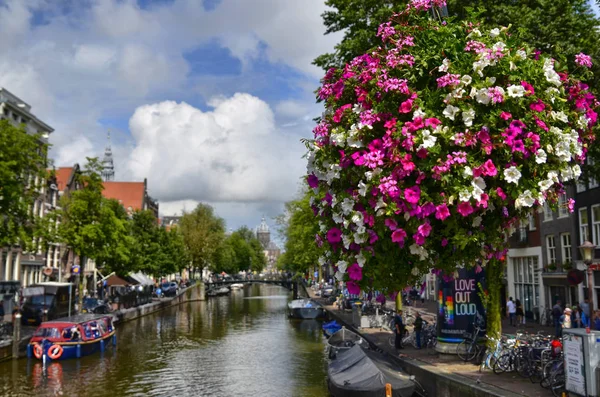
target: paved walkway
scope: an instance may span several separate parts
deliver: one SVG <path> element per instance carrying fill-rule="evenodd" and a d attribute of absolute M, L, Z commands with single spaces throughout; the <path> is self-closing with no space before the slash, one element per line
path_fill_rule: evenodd
<path fill-rule="evenodd" d="M 548 390 L 544 389 L 538 384 L 533 384 L 529 379 L 525 379 L 514 373 L 495 375 L 490 369 L 479 373 L 479 367 L 469 363 L 464 363 L 453 354 L 441 354 L 432 349 L 424 349 L 418 350 L 410 346 L 405 347 L 399 355 L 389 343 L 391 332 L 378 328 L 362 328 L 358 331 L 380 348 L 388 353 L 399 357 L 403 360 L 412 360 L 425 365 L 431 372 L 441 372 L 453 376 L 461 377 L 464 381 L 483 386 L 488 385 L 498 391 L 497 395 L 522 395 L 532 397 L 550 396 L 553 394 Z M 508 319 L 503 319 L 503 334 L 514 334 L 517 329 L 532 333 L 544 331 L 548 334 L 553 334 L 553 328 L 531 323 L 527 323 L 518 328 L 508 325 Z M 422 305 L 419 301 L 416 306 L 404 307 L 405 312 L 418 310 L 426 321 L 436 320 L 437 302 L 426 302 Z M 352 313 L 348 311 L 342 311 L 315 296 L 313 289 L 307 288 L 308 293 L 324 304 L 326 309 L 348 324 L 352 324 Z M 390 309 L 394 308 L 393 301 L 387 305 Z"/>

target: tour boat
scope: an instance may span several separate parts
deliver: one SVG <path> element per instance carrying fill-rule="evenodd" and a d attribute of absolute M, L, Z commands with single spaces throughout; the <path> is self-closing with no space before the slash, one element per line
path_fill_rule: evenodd
<path fill-rule="evenodd" d="M 28 345 L 27 352 L 29 358 L 33 357 L 43 360 L 61 360 L 86 356 L 105 349 L 106 345 L 111 342 L 116 345 L 115 329 L 112 320 L 112 316 L 100 316 L 96 314 L 84 314 L 63 319 L 43 322 L 36 330 Z"/>
<path fill-rule="evenodd" d="M 289 317 L 293 318 L 304 319 L 310 319 L 323 318 L 325 315 L 325 311 L 321 304 L 311 299 L 298 299 L 292 301 L 288 303 L 288 313 Z"/>

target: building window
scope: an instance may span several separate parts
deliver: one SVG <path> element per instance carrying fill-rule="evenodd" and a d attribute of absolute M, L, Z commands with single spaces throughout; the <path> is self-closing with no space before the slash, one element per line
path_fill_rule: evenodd
<path fill-rule="evenodd" d="M 567 195 L 568 194 L 564 193 L 559 195 L 558 200 L 558 218 L 567 217 L 569 214 L 567 205 L 568 199 Z"/>
<path fill-rule="evenodd" d="M 528 216 L 528 226 L 530 231 L 535 231 L 536 229 L 536 225 L 535 221 L 536 219 L 533 213 L 530 213 Z"/>
<path fill-rule="evenodd" d="M 600 244 L 600 205 L 594 205 L 596 206 L 592 206 L 592 227 L 593 232 L 592 232 L 594 245 L 599 246 Z"/>
<path fill-rule="evenodd" d="M 555 239 L 554 235 L 550 235 L 546 236 L 547 253 L 548 259 L 548 264 L 555 264 L 556 262 L 556 248 Z"/>
<path fill-rule="evenodd" d="M 580 244 L 581 246 L 584 242 L 589 240 L 589 226 L 588 213 L 587 208 L 580 208 L 579 211 L 579 238 Z"/>
<path fill-rule="evenodd" d="M 544 221 L 549 221 L 553 219 L 553 214 L 552 210 L 548 204 L 549 203 L 544 203 Z"/>
<path fill-rule="evenodd" d="M 526 316 L 531 318 L 533 315 L 533 308 L 539 304 L 539 293 L 538 270 L 538 256 L 530 256 L 528 257 L 519 257 L 513 258 L 513 263 L 515 275 L 515 297 L 520 300 L 523 306 Z"/>
<path fill-rule="evenodd" d="M 561 236 L 562 254 L 562 258 L 563 264 L 568 262 L 569 263 L 573 262 L 572 261 L 571 244 L 571 238 L 570 233 L 562 233 Z"/>
<path fill-rule="evenodd" d="M 588 173 L 588 184 L 590 189 L 595 188 L 599 186 L 598 180 Z M 590 165 L 590 166 L 594 165 L 594 161 L 590 158 L 588 158 L 588 165 Z"/>

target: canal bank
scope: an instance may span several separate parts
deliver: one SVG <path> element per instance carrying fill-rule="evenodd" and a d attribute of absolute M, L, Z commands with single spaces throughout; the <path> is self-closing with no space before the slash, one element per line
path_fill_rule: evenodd
<path fill-rule="evenodd" d="M 155 299 L 150 303 L 131 308 L 118 310 L 112 313 L 114 319 L 114 323 L 117 324 L 133 320 L 175 306 L 188 302 L 202 301 L 205 300 L 205 288 L 204 283 L 200 282 L 182 290 L 174 297 Z M 33 327 L 24 327 L 21 332 L 21 337 L 19 343 L 19 357 L 25 357 L 27 345 L 33 334 Z M 6 360 L 12 358 L 13 344 L 13 340 L 0 342 L 0 361 Z"/>
<path fill-rule="evenodd" d="M 330 318 L 334 319 L 351 330 L 361 335 L 371 346 L 379 349 L 385 354 L 394 359 L 405 372 L 415 376 L 416 380 L 424 387 L 428 396 L 443 397 L 488 397 L 497 396 L 514 397 L 518 396 L 543 397 L 548 395 L 548 391 L 516 374 L 509 374 L 495 375 L 491 371 L 479 372 L 478 366 L 460 361 L 455 355 L 438 353 L 433 349 L 424 349 L 418 350 L 410 346 L 405 347 L 399 356 L 394 347 L 389 344 L 390 332 L 379 328 L 360 328 L 353 325 L 352 313 L 347 311 L 341 311 L 316 296 L 311 288 L 307 288 L 308 295 L 323 304 Z M 423 308 L 411 309 L 419 310 L 424 318 L 428 321 L 434 317 L 436 313 L 430 313 Z"/>

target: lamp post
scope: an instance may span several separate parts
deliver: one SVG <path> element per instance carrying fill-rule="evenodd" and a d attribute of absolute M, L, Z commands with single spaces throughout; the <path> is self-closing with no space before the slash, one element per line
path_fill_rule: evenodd
<path fill-rule="evenodd" d="M 595 252 L 595 245 L 589 241 L 585 241 L 579 248 L 584 263 L 587 267 L 588 290 L 589 310 L 590 317 L 589 320 L 590 325 L 590 329 L 593 329 L 593 315 L 594 311 L 592 290 L 593 292 L 593 271 L 591 265 L 593 261 Z"/>

